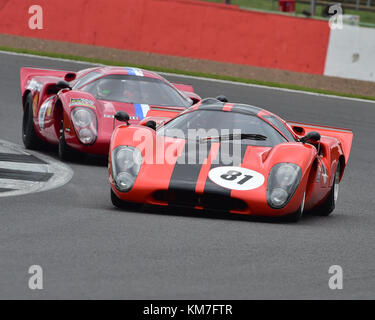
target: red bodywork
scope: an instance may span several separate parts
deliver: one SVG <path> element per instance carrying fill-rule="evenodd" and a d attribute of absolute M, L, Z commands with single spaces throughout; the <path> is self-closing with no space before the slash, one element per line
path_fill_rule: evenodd
<path fill-rule="evenodd" d="M 130 75 L 129 70 L 137 70 L 137 76 L 159 79 L 170 85 L 182 95 L 189 98 L 195 103 L 200 101 L 200 97 L 194 93 L 193 86 L 180 84 L 171 84 L 161 76 L 153 72 L 138 69 L 121 67 L 97 67 L 82 70 L 77 72 L 29 68 L 21 68 L 20 73 L 22 102 L 24 107 L 26 97 L 31 93 L 33 102 L 33 125 L 38 136 L 41 140 L 51 144 L 58 144 L 59 142 L 62 119 L 64 119 L 64 131 L 66 144 L 73 149 L 90 154 L 108 154 L 110 140 L 114 127 L 114 114 L 119 110 L 129 113 L 131 124 L 145 123 L 146 117 L 154 116 L 159 121 L 164 121 L 174 117 L 186 108 L 182 107 L 149 105 L 149 111 L 141 118 L 136 115 L 134 104 L 100 100 L 88 93 L 77 89 L 72 90 L 66 89 L 59 90 L 56 85 L 59 80 L 66 80 L 72 86 L 92 71 L 104 75 Z M 98 135 L 95 142 L 90 145 L 83 144 L 78 138 L 71 120 L 71 112 L 75 106 L 90 108 L 94 112 L 97 118 L 97 129 Z M 91 106 L 81 105 L 70 106 L 71 99 L 86 99 L 93 102 Z"/>
<path fill-rule="evenodd" d="M 149 136 L 148 143 L 163 148 L 162 153 L 175 149 L 176 160 L 181 153 L 187 140 L 161 136 L 151 129 L 137 125 L 117 127 L 113 134 L 110 147 L 109 178 L 113 192 L 120 199 L 125 201 L 166 206 L 172 203 L 197 209 L 221 210 L 220 204 L 231 202 L 232 204 L 228 211 L 232 213 L 251 215 L 276 216 L 288 215 L 298 210 L 305 194 L 305 209 L 309 210 L 318 206 L 326 199 L 332 186 L 334 174 L 338 163 L 341 164 L 341 179 L 349 157 L 353 135 L 351 130 L 310 125 L 299 123 L 288 123 L 268 111 L 260 109 L 257 116 L 266 121 L 266 117 L 271 115 L 280 120 L 288 131 L 292 134 L 295 140 L 279 144 L 273 147 L 247 146 L 239 166 L 259 172 L 264 176 L 264 184 L 252 190 L 228 190 L 220 192 L 216 196 L 207 192 L 208 175 L 211 168 L 211 161 L 217 157 L 220 142 L 212 144 L 206 163 L 202 164 L 192 182 L 188 187 L 186 178 L 190 180 L 189 172 L 184 179 L 173 181 L 173 185 L 180 185 L 186 199 L 193 199 L 189 202 L 175 203 L 174 195 L 170 188 L 173 179 L 178 179 L 174 173 L 176 162 L 159 164 L 146 161 L 151 155 L 142 154 L 144 160 L 138 175 L 131 190 L 127 192 L 120 192 L 116 187 L 112 174 L 111 161 L 112 151 L 119 146 L 139 146 L 139 142 L 134 141 L 133 137 L 138 135 Z M 267 202 L 267 187 L 269 174 L 272 167 L 276 164 L 285 162 L 297 164 L 301 169 L 302 176 L 296 191 L 287 205 L 280 209 L 272 209 Z M 301 143 L 297 140 L 310 131 L 317 131 L 321 134 L 320 153 L 314 145 Z M 222 111 L 231 111 L 232 104 L 225 104 Z M 200 204 L 205 197 L 212 197 L 211 201 L 206 201 L 206 206 Z M 190 108 L 188 112 L 193 112 L 199 108 L 200 104 Z M 152 156 L 156 159 L 158 147 L 155 147 Z M 185 170 L 189 170 L 189 166 L 185 166 Z M 192 166 L 192 172 L 196 167 Z"/>

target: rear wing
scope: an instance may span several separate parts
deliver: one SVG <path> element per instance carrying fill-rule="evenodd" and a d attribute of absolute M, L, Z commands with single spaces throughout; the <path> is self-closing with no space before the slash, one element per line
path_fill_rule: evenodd
<path fill-rule="evenodd" d="M 194 104 L 200 101 L 201 101 L 201 97 L 194 92 L 194 90 L 193 86 L 184 84 L 179 84 L 173 83 L 172 85 L 180 91 L 181 91 L 188 97 L 192 100 Z"/>
<path fill-rule="evenodd" d="M 325 136 L 337 138 L 340 142 L 342 146 L 343 152 L 345 156 L 345 164 L 348 161 L 351 149 L 353 137 L 353 132 L 349 129 L 338 128 L 319 125 L 301 123 L 297 122 L 287 122 L 288 126 L 289 124 L 294 132 L 302 136 L 308 133 L 308 132 L 315 131 L 319 132 L 322 136 Z"/>
<path fill-rule="evenodd" d="M 178 89 L 178 90 L 183 91 L 187 93 L 189 92 L 194 93 L 194 89 L 193 86 L 189 85 L 183 84 L 172 83 L 172 85 Z"/>
<path fill-rule="evenodd" d="M 70 71 L 58 70 L 45 69 L 31 68 L 21 68 L 20 71 L 20 81 L 22 93 L 24 91 L 27 85 L 29 80 L 30 80 L 34 77 L 41 76 L 46 76 L 63 78 L 67 75 L 75 75 L 75 72 Z"/>

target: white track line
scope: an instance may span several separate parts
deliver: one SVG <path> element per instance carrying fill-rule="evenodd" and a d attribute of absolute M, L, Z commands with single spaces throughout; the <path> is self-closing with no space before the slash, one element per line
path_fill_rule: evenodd
<path fill-rule="evenodd" d="M 26 189 L 30 189 L 34 187 L 40 183 L 41 182 L 33 181 L 18 180 L 12 179 L 0 179 L 0 188 L 20 190 Z"/>
<path fill-rule="evenodd" d="M 10 149 L 6 147 L 3 147 L 0 143 L 0 153 L 4 153 L 15 154 L 20 154 L 20 153 L 14 150 Z"/>
<path fill-rule="evenodd" d="M 159 74 L 187 79 L 193 79 L 212 82 L 228 84 L 239 86 L 243 86 L 255 88 L 265 89 L 277 91 L 308 95 L 322 97 L 352 101 L 375 104 L 375 100 L 369 100 L 357 98 L 346 97 L 327 94 L 318 93 L 299 90 L 289 89 L 283 88 L 273 87 L 262 85 L 253 84 L 224 80 L 208 78 L 193 76 L 162 72 L 158 72 Z M 86 65 L 98 66 L 102 66 L 103 64 L 92 63 L 90 62 L 78 61 L 66 59 L 41 56 L 29 54 L 12 52 L 4 51 L 0 50 L 0 54 L 5 54 L 18 56 L 22 56 L 39 59 L 58 61 Z"/>
<path fill-rule="evenodd" d="M 0 161 L 0 169 L 20 170 L 23 171 L 29 171 L 41 173 L 48 173 L 48 165 L 46 164 L 32 164 L 28 163 L 16 162 Z"/>
<path fill-rule="evenodd" d="M 70 181 L 73 175 L 72 169 L 68 166 L 50 157 L 35 151 L 33 151 L 33 155 L 45 161 L 48 164 L 38 164 L 7 161 L 0 161 L 0 169 L 8 169 L 46 173 L 51 173 L 53 174 L 48 181 L 32 181 L 13 179 L 0 178 L 0 188 L 9 189 L 15 189 L 11 191 L 0 192 L 0 198 L 45 191 L 60 187 Z M 2 151 L 8 153 L 29 154 L 23 147 L 7 141 L 0 139 L 0 146 L 2 146 Z"/>

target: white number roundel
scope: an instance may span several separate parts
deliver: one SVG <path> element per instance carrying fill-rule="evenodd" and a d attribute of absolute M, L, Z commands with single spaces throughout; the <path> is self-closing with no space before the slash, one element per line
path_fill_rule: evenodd
<path fill-rule="evenodd" d="M 250 169 L 240 167 L 230 166 L 225 166 L 221 167 L 218 167 L 211 169 L 208 176 L 215 183 L 223 187 L 228 189 L 239 190 L 250 190 L 255 189 L 263 185 L 265 179 L 262 174 Z"/>

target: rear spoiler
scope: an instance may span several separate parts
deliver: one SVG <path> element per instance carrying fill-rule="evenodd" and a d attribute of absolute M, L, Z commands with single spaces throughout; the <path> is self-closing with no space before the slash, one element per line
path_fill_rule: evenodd
<path fill-rule="evenodd" d="M 287 122 L 287 124 L 291 126 L 292 130 L 299 135 L 302 136 L 308 133 L 308 132 L 315 131 L 319 132 L 322 136 L 325 136 L 337 138 L 340 142 L 345 156 L 345 164 L 348 161 L 351 149 L 353 137 L 353 133 L 352 130 L 348 129 L 332 127 L 310 124 L 295 122 Z"/>
<path fill-rule="evenodd" d="M 187 93 L 189 92 L 194 93 L 194 89 L 193 86 L 189 85 L 173 83 L 171 84 L 178 89 L 178 90 L 183 91 Z"/>
<path fill-rule="evenodd" d="M 172 85 L 180 91 L 181 91 L 188 97 L 192 100 L 194 104 L 200 101 L 201 101 L 201 97 L 194 92 L 194 90 L 193 86 L 184 84 L 179 84 L 173 83 Z"/>
<path fill-rule="evenodd" d="M 75 75 L 76 73 L 72 71 L 56 70 L 47 69 L 29 68 L 22 68 L 21 67 L 20 72 L 21 90 L 23 91 L 24 90 L 26 86 L 28 81 L 34 77 L 39 76 L 49 76 L 63 78 L 67 75 Z"/>

